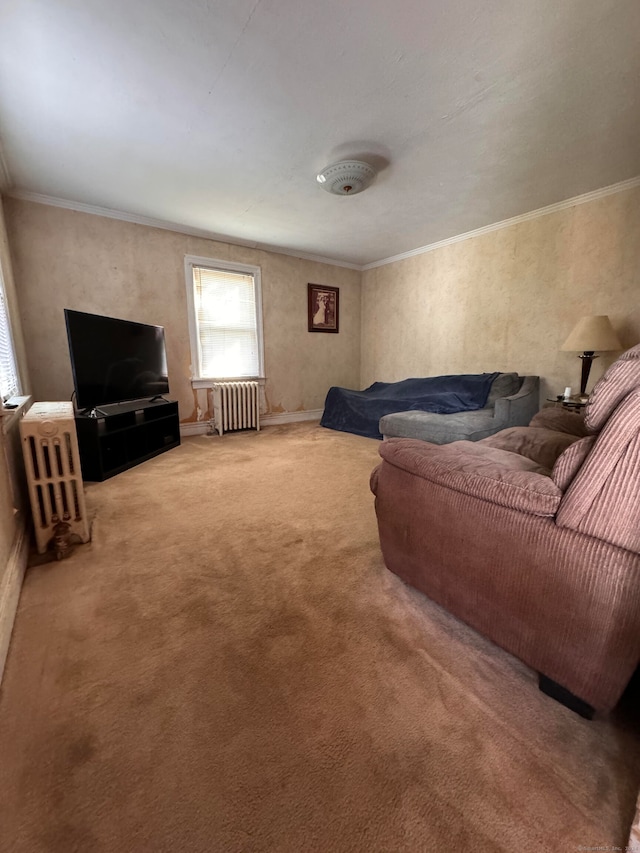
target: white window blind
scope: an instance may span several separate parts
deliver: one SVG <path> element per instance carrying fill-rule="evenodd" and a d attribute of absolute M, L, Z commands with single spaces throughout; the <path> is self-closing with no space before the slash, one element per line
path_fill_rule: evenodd
<path fill-rule="evenodd" d="M 258 306 L 255 274 L 236 270 L 193 265 L 193 294 L 198 343 L 198 375 L 202 378 L 228 378 L 257 377 L 261 376 L 261 365 Z"/>
<path fill-rule="evenodd" d="M 0 273 L 0 395 L 3 401 L 20 393 L 20 385 L 12 338 L 10 323 L 4 288 L 4 283 Z"/>

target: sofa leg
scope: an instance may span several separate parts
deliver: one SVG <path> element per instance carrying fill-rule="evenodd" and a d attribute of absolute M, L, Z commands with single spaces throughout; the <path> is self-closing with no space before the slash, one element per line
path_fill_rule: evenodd
<path fill-rule="evenodd" d="M 585 719 L 592 720 L 595 714 L 595 709 L 585 701 L 576 696 L 567 689 L 553 680 L 539 673 L 539 689 L 544 693 L 559 702 Z"/>

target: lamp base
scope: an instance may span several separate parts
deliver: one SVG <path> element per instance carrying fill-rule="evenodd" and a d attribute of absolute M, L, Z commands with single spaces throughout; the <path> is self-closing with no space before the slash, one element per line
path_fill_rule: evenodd
<path fill-rule="evenodd" d="M 599 357 L 594 355 L 594 351 L 584 351 L 584 353 L 578 356 L 582 361 L 581 385 L 580 388 L 580 397 L 586 397 L 586 388 L 588 380 L 593 359 Z"/>

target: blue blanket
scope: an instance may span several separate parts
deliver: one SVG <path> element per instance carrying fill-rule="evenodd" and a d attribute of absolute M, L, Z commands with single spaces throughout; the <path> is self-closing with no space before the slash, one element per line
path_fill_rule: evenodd
<path fill-rule="evenodd" d="M 376 382 L 361 392 L 338 387 L 331 387 L 326 398 L 324 411 L 320 424 L 325 427 L 378 439 L 383 438 L 378 429 L 378 422 L 383 415 L 402 411 L 415 410 L 445 414 L 476 410 L 485 406 L 492 384 L 499 373 L 487 373 L 478 375 L 457 375 L 422 378 L 413 378 L 393 383 Z"/>

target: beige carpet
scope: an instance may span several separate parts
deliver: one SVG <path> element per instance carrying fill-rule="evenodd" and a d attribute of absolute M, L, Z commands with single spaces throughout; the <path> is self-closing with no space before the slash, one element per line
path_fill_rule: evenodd
<path fill-rule="evenodd" d="M 386 571 L 379 554 L 369 474 L 377 459 L 377 442 L 305 424 L 219 438 L 194 437 L 175 450 L 104 483 L 88 485 L 86 498 L 95 516 L 94 539 L 68 559 L 28 570 L 0 699 L 0 849 L 4 852 L 103 853 L 204 851 L 221 853 L 379 851 L 567 851 L 626 842 L 640 780 L 640 738 L 630 710 L 607 720 L 586 722 L 537 691 L 535 673 L 475 634 Z"/>

